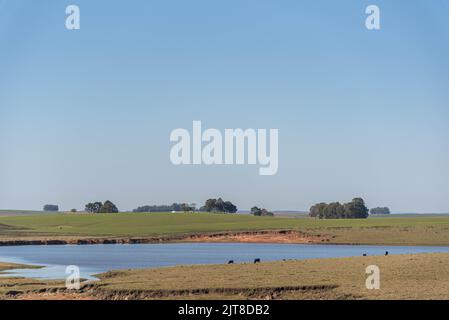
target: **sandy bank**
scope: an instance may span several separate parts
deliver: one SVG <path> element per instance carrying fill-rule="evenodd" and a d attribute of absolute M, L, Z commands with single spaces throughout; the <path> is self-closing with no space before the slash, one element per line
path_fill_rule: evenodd
<path fill-rule="evenodd" d="M 142 237 L 96 237 L 92 238 L 84 237 L 47 237 L 16 239 L 0 239 L 0 246 L 45 245 L 82 245 L 105 244 L 136 244 L 159 243 L 194 242 L 222 242 L 255 243 L 297 243 L 301 244 L 310 243 L 318 243 L 329 242 L 329 239 L 321 236 L 315 236 L 300 232 L 289 230 L 271 230 L 267 231 L 254 231 L 232 232 L 202 233 L 195 234 L 162 236 Z"/>

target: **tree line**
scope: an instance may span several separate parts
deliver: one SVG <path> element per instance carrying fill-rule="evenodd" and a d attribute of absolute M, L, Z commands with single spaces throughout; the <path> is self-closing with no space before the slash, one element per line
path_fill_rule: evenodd
<path fill-rule="evenodd" d="M 43 206 L 43 211 L 50 211 L 55 212 L 59 211 L 59 207 L 60 206 L 51 204 L 47 204 Z"/>
<path fill-rule="evenodd" d="M 136 213 L 153 212 L 204 212 L 227 213 L 236 213 L 238 210 L 237 206 L 230 201 L 226 201 L 221 198 L 212 198 L 205 201 L 204 205 L 197 209 L 195 203 L 187 204 L 189 203 L 174 203 L 170 205 L 144 205 L 131 210 Z M 86 203 L 84 210 L 89 213 L 97 214 L 98 213 L 118 213 L 119 211 L 116 205 L 108 199 L 104 203 L 100 201 Z M 255 206 L 251 208 L 250 213 L 255 216 L 273 216 L 274 214 L 266 209 Z M 58 211 L 59 207 L 56 205 L 44 205 L 44 211 Z M 71 212 L 76 213 L 77 209 L 72 209 Z"/>
<path fill-rule="evenodd" d="M 354 198 L 352 201 L 344 204 L 337 202 L 333 202 L 328 204 L 323 202 L 314 205 L 310 208 L 309 215 L 316 218 L 323 219 L 346 219 L 357 218 L 355 219 L 367 218 L 369 214 L 369 211 L 365 204 L 364 200 L 361 198 Z"/>
<path fill-rule="evenodd" d="M 133 208 L 133 212 L 164 212 L 181 211 L 192 212 L 196 210 L 196 204 L 194 203 L 190 204 L 186 203 L 174 203 L 170 205 L 149 205 L 139 206 L 138 208 L 134 209 Z"/>
<path fill-rule="evenodd" d="M 321 219 L 337 219 L 360 218 L 367 218 L 369 214 L 391 214 L 389 207 L 376 207 L 368 210 L 362 198 L 354 198 L 352 201 L 344 204 L 338 202 L 326 203 L 319 203 L 312 206 L 309 211 L 309 216 Z M 216 199 L 212 198 L 207 200 L 204 205 L 197 210 L 195 203 L 174 203 L 170 205 L 148 205 L 140 206 L 132 211 L 136 213 L 151 212 L 193 212 L 197 211 L 204 212 L 231 213 L 235 213 L 239 210 L 231 201 L 225 201 L 221 198 Z M 91 202 L 85 205 L 85 211 L 91 213 L 118 213 L 119 211 L 115 204 L 108 200 L 103 203 L 99 201 L 95 202 Z M 274 216 L 274 213 L 266 209 L 255 206 L 250 209 L 250 213 L 255 216 Z M 59 211 L 59 205 L 47 204 L 43 206 L 43 211 Z M 77 212 L 77 209 L 72 209 L 71 212 Z"/>
<path fill-rule="evenodd" d="M 378 207 L 370 209 L 370 214 L 389 214 L 391 213 L 389 208 L 387 207 Z"/>

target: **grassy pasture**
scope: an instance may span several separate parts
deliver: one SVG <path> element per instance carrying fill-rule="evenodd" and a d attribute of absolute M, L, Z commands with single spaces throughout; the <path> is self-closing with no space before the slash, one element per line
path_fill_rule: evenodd
<path fill-rule="evenodd" d="M 249 215 L 218 214 L 198 213 L 193 214 L 171 213 L 131 213 L 109 214 L 73 214 L 62 213 L 58 214 L 46 214 L 21 216 L 0 216 L 0 238 L 6 239 L 14 238 L 18 239 L 38 236 L 59 237 L 100 237 L 115 236 L 136 237 L 230 231 L 245 231 L 287 229 L 298 230 L 313 235 L 319 235 L 328 237 L 332 243 L 388 244 L 409 245 L 449 245 L 449 216 L 445 215 L 439 216 L 394 216 L 358 219 L 317 220 L 309 218 L 267 217 L 256 217 Z"/>

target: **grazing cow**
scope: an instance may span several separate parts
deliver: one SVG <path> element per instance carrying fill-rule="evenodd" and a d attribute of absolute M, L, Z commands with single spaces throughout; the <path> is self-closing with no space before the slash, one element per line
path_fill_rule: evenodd
<path fill-rule="evenodd" d="M 260 258 L 256 258 L 254 261 L 254 263 L 260 263 L 261 262 Z"/>
<path fill-rule="evenodd" d="M 385 256 L 388 256 L 389 252 L 387 250 L 385 253 Z"/>
<path fill-rule="evenodd" d="M 234 260 L 230 260 L 229 259 L 228 264 L 234 264 Z"/>
<path fill-rule="evenodd" d="M 367 256 L 366 252 L 365 254 L 364 252 L 363 256 Z"/>

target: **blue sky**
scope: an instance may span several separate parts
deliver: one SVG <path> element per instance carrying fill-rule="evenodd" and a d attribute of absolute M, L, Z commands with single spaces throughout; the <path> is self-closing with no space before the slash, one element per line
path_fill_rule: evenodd
<path fill-rule="evenodd" d="M 110 199 L 123 211 L 145 204 L 159 204 L 180 201 L 201 203 L 208 198 L 221 196 L 234 202 L 241 210 L 256 205 L 273 209 L 307 209 L 316 202 L 348 201 L 357 196 L 363 197 L 369 206 L 390 206 L 394 212 L 449 212 L 449 3 L 445 1 L 298 1 L 288 0 L 168 1 L 0 0 L 0 208 L 19 209 L 40 209 L 44 203 L 57 203 L 62 209 L 81 208 L 89 201 Z M 201 120 L 204 128 L 279 128 L 279 170 L 276 176 L 258 176 L 258 166 L 173 166 L 169 160 L 170 132 L 176 128 L 191 128 L 193 120 Z M 76 3 L 81 9 L 81 31 L 65 30 L 65 7 Z M 381 31 L 370 31 L 365 28 L 365 7 L 371 4 L 379 5 L 381 12 Z"/>

